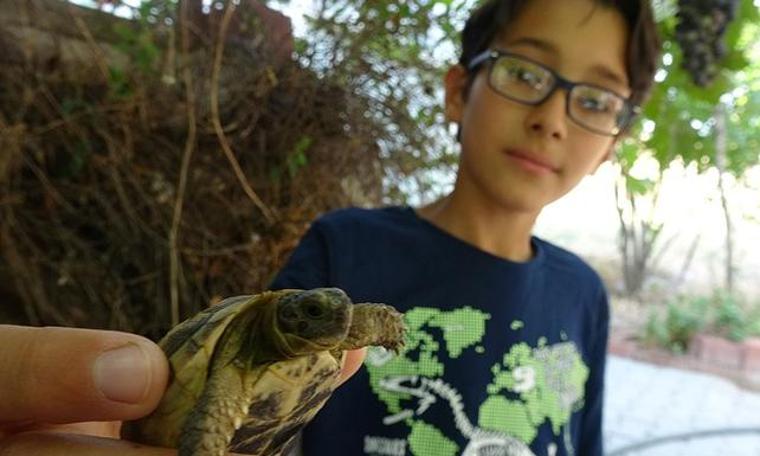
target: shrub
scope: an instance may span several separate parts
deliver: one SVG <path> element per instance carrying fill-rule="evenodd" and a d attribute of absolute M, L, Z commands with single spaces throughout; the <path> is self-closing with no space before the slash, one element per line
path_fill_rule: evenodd
<path fill-rule="evenodd" d="M 644 340 L 650 344 L 664 347 L 676 353 L 682 353 L 686 351 L 693 336 L 707 325 L 709 301 L 703 298 L 691 298 L 680 296 L 666 304 L 664 319 L 660 312 L 655 311 L 651 312 L 644 330 Z"/>
<path fill-rule="evenodd" d="M 719 289 L 710 296 L 679 296 L 667 302 L 665 309 L 654 309 L 649 315 L 643 330 L 643 339 L 645 343 L 669 349 L 677 353 L 686 351 L 692 338 L 697 332 L 703 330 L 739 342 L 749 337 L 760 336 L 760 306 L 751 305 L 738 296 Z"/>

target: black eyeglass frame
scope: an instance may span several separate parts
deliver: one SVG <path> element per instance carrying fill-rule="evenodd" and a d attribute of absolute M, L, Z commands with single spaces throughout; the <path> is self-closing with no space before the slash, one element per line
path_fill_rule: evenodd
<path fill-rule="evenodd" d="M 494 65 L 490 65 L 489 69 L 488 80 L 489 87 L 501 96 L 516 102 L 527 105 L 536 106 L 541 104 L 554 94 L 559 87 L 566 91 L 566 115 L 581 127 L 594 133 L 606 136 L 616 136 L 630 126 L 632 122 L 640 113 L 640 107 L 631 102 L 629 98 L 623 96 L 608 88 L 588 83 L 571 81 L 565 78 L 551 68 L 543 64 L 518 54 L 500 50 L 489 49 L 474 57 L 467 66 L 467 70 L 471 72 L 487 61 L 493 62 L 502 57 L 509 57 L 525 61 L 537 66 L 551 74 L 555 82 L 552 88 L 541 98 L 533 102 L 523 100 L 505 94 L 491 84 L 491 75 Z M 572 90 L 577 86 L 590 87 L 608 92 L 618 97 L 623 101 L 624 109 L 618 116 L 619 120 L 616 129 L 612 132 L 600 130 L 585 125 L 574 118 L 570 111 L 570 97 Z"/>

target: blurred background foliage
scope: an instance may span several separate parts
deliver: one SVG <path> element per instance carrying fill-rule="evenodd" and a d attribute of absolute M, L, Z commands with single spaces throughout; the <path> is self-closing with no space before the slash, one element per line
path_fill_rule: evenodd
<path fill-rule="evenodd" d="M 224 296 L 262 289 L 314 215 L 345 204 L 371 205 L 428 201 L 450 190 L 457 160 L 455 130 L 444 121 L 442 79 L 448 67 L 457 62 L 459 31 L 477 0 L 412 0 L 401 2 L 362 0 L 314 0 L 305 15 L 307 32 L 292 38 L 292 49 L 270 49 L 274 36 L 261 32 L 270 25 L 258 6 L 280 9 L 289 1 L 115 0 L 78 0 L 79 5 L 122 18 L 100 30 L 98 20 L 81 22 L 82 9 L 62 8 L 60 15 L 76 25 L 73 35 L 92 56 L 88 61 L 96 77 L 72 79 L 49 59 L 42 62 L 19 56 L 13 72 L 5 71 L 0 101 L 0 142 L 18 152 L 5 168 L 1 192 L 4 302 L 15 303 L 7 318 L 39 324 L 73 324 L 112 327 L 157 335 L 178 319 Z M 640 294 L 652 263 L 667 245 L 652 207 L 656 205 L 663 174 L 674 162 L 704 172 L 715 171 L 741 181 L 760 159 L 760 32 L 758 7 L 753 0 L 715 1 L 716 8 L 735 7 L 735 18 L 726 24 L 723 56 L 714 60 L 710 84 L 684 69 L 684 46 L 677 29 L 686 0 L 652 0 L 665 45 L 656 87 L 631 135 L 621 142 L 616 162 L 621 172 L 616 190 L 620 223 L 619 249 L 626 295 Z M 54 30 L 54 25 L 39 20 L 41 2 L 1 0 L 17 17 L 0 16 L 6 47 L 27 16 L 29 28 Z M 732 292 L 732 214 L 726 203 L 726 292 Z M 637 172 L 640 161 L 656 162 L 656 173 Z"/>

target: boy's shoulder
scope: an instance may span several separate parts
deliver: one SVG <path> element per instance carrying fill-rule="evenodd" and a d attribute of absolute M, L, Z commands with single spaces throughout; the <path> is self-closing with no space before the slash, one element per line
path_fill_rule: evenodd
<path fill-rule="evenodd" d="M 317 218 L 315 222 L 319 226 L 343 228 L 350 227 L 396 224 L 400 222 L 407 222 L 411 221 L 412 209 L 407 206 L 385 206 L 387 207 L 373 208 L 350 207 L 334 210 L 326 213 Z"/>
<path fill-rule="evenodd" d="M 533 238 L 543 253 L 544 259 L 543 263 L 547 268 L 551 268 L 558 272 L 568 273 L 579 278 L 601 283 L 601 279 L 596 270 L 577 254 L 569 250 L 550 242 L 537 237 Z"/>

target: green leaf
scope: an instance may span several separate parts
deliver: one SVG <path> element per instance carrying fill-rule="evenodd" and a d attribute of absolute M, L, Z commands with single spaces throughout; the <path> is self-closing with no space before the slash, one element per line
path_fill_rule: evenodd
<path fill-rule="evenodd" d="M 287 163 L 288 172 L 291 178 L 295 176 L 299 169 L 305 167 L 308 163 L 306 153 L 311 146 L 313 141 L 312 137 L 306 136 L 302 136 L 299 140 L 294 149 L 288 156 Z"/>
<path fill-rule="evenodd" d="M 739 71 L 744 69 L 751 64 L 749 60 L 744 53 L 736 49 L 731 49 L 726 56 L 721 62 L 722 66 L 728 70 L 735 71 Z"/>
<path fill-rule="evenodd" d="M 648 193 L 653 189 L 657 182 L 647 179 L 640 179 L 633 177 L 629 175 L 626 175 L 626 188 L 629 193 L 636 195 L 644 195 Z"/>

